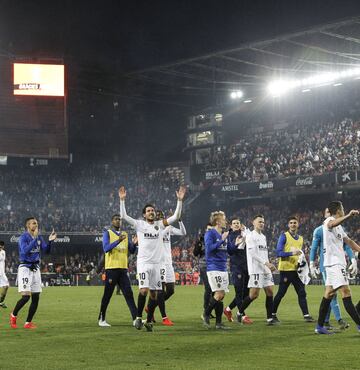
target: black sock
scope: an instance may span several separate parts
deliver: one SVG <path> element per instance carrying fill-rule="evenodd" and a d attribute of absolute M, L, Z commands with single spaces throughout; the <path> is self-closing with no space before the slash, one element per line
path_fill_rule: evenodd
<path fill-rule="evenodd" d="M 206 316 L 210 316 L 212 311 L 215 307 L 218 301 L 217 300 L 216 301 L 214 297 L 210 297 L 208 306 L 207 306 L 205 310 L 205 314 Z"/>
<path fill-rule="evenodd" d="M 223 302 L 219 300 L 215 306 L 216 320 L 216 324 L 220 324 L 222 322 L 223 306 Z"/>
<path fill-rule="evenodd" d="M 154 300 L 151 298 L 149 298 L 148 304 L 147 323 L 152 322 L 154 314 L 154 311 L 156 307 L 156 300 Z"/>
<path fill-rule="evenodd" d="M 360 317 L 354 305 L 353 304 L 351 296 L 349 297 L 347 297 L 343 298 L 343 303 L 345 308 L 347 312 L 353 320 L 359 327 L 360 323 Z"/>
<path fill-rule="evenodd" d="M 27 322 L 31 322 L 36 312 L 38 306 L 40 293 L 33 293 L 32 296 L 32 300 L 29 308 L 28 315 L 26 321 Z"/>
<path fill-rule="evenodd" d="M 27 302 L 29 301 L 30 297 L 30 296 L 25 295 L 27 296 L 22 296 L 18 301 L 13 311 L 13 315 L 16 316 L 17 316 L 18 313 Z"/>
<path fill-rule="evenodd" d="M 138 307 L 137 311 L 138 317 L 142 317 L 142 314 L 145 306 L 146 300 L 146 295 L 139 293 L 138 298 Z"/>
<path fill-rule="evenodd" d="M 235 297 L 231 303 L 230 303 L 228 307 L 231 309 L 229 310 L 231 310 L 236 307 L 237 303 L 236 304 L 236 299 Z"/>
<path fill-rule="evenodd" d="M 252 300 L 250 297 L 251 296 L 246 296 L 248 297 L 245 297 L 239 310 L 239 313 L 243 315 L 244 315 L 244 312 L 249 305 L 251 304 Z"/>
<path fill-rule="evenodd" d="M 157 304 L 159 307 L 159 308 L 162 318 L 163 318 L 167 317 L 166 312 L 165 305 L 164 292 L 162 291 L 158 291 L 157 298 L 157 300 L 155 304 L 154 311 L 156 307 Z"/>
<path fill-rule="evenodd" d="M 1 295 L 0 298 L 0 302 L 1 304 L 4 300 L 5 299 L 5 295 Z"/>
<path fill-rule="evenodd" d="M 320 305 L 319 312 L 318 321 L 318 325 L 322 327 L 324 326 L 325 319 L 329 309 L 332 298 L 328 299 L 324 297 L 323 298 Z"/>
<path fill-rule="evenodd" d="M 267 318 L 270 319 L 272 318 L 273 304 L 273 296 L 266 296 L 266 300 L 265 304 L 267 313 Z"/>
<path fill-rule="evenodd" d="M 356 309 L 359 315 L 360 315 L 360 301 L 359 301 L 356 306 Z"/>
<path fill-rule="evenodd" d="M 175 288 L 175 284 L 173 283 L 166 283 L 166 290 L 164 294 L 164 301 L 167 301 L 174 293 Z"/>

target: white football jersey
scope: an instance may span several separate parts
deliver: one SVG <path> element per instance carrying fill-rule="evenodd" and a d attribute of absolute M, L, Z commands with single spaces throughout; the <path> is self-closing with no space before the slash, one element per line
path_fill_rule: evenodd
<path fill-rule="evenodd" d="M 265 267 L 265 262 L 269 262 L 268 257 L 268 248 L 266 239 L 265 235 L 254 230 L 246 234 L 246 241 L 247 261 L 248 271 L 249 275 L 254 274 L 267 274 L 271 273 L 270 269 L 266 266 Z"/>
<path fill-rule="evenodd" d="M 162 221 L 155 221 L 152 225 L 143 220 L 136 220 L 134 226 L 137 233 L 138 241 L 138 249 L 137 262 L 139 263 L 156 264 L 160 263 L 164 252 L 163 234 L 165 227 Z"/>
<path fill-rule="evenodd" d="M 161 263 L 166 264 L 170 264 L 172 263 L 171 246 L 171 230 L 172 226 L 170 225 L 165 228 L 163 232 L 163 243 L 164 247 L 162 255 Z"/>
<path fill-rule="evenodd" d="M 171 236 L 182 236 L 186 235 L 186 232 L 184 224 L 180 221 L 179 220 L 180 229 L 174 227 L 174 226 L 170 225 L 166 227 L 163 231 L 163 242 L 164 246 L 162 260 L 161 262 L 164 264 L 172 264 L 171 243 Z"/>
<path fill-rule="evenodd" d="M 1 250 L 0 253 L 0 276 L 4 276 L 5 274 L 5 264 L 6 254 L 4 250 Z"/>
<path fill-rule="evenodd" d="M 327 225 L 331 220 L 335 220 L 334 216 L 330 216 L 324 221 L 323 230 L 323 244 L 324 262 L 324 266 L 329 267 L 329 266 L 338 265 L 346 266 L 346 261 L 345 254 L 343 246 L 344 242 L 344 237 L 348 237 L 341 225 L 339 225 L 330 229 Z"/>

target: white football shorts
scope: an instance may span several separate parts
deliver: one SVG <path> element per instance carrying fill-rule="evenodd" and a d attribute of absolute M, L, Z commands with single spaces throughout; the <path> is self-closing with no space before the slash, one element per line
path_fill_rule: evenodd
<path fill-rule="evenodd" d="M 325 285 L 328 286 L 332 286 L 333 289 L 336 289 L 342 286 L 350 285 L 346 275 L 346 267 L 342 265 L 334 265 L 332 266 L 326 266 L 325 268 L 326 274 L 326 278 Z"/>
<path fill-rule="evenodd" d="M 162 290 L 161 276 L 160 272 L 161 266 L 160 264 L 155 264 L 137 263 L 137 277 L 138 281 L 139 289 L 144 288 L 148 288 L 151 290 Z"/>
<path fill-rule="evenodd" d="M 19 292 L 23 292 L 27 291 L 33 293 L 38 293 L 42 292 L 41 284 L 42 286 L 40 269 L 33 271 L 29 268 L 23 265 L 20 265 L 18 269 L 18 274 L 17 278 L 18 282 L 18 290 Z"/>
<path fill-rule="evenodd" d="M 229 292 L 228 288 L 229 284 L 228 272 L 220 271 L 208 271 L 207 274 L 208 279 L 212 292 L 221 291 Z"/>
<path fill-rule="evenodd" d="M 269 274 L 253 274 L 249 275 L 249 279 L 248 288 L 263 288 L 274 285 L 274 280 L 272 275 L 271 273 Z"/>

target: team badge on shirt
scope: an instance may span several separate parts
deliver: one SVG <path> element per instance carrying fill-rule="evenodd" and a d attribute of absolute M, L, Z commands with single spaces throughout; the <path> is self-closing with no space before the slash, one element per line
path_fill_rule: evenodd
<path fill-rule="evenodd" d="M 155 230 L 159 230 L 159 227 L 156 225 L 154 226 Z"/>

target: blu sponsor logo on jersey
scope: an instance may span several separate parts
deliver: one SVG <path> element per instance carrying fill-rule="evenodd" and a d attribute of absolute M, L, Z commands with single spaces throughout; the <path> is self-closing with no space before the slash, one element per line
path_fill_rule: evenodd
<path fill-rule="evenodd" d="M 144 238 L 149 239 L 157 239 L 159 237 L 159 233 L 154 233 L 156 234 L 150 233 L 144 233 Z"/>

